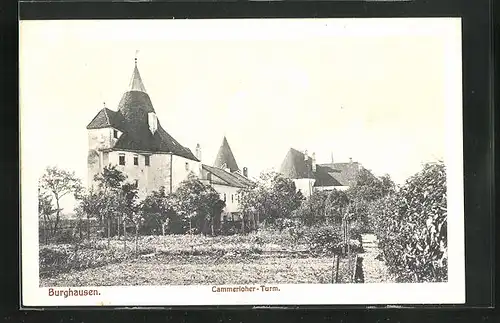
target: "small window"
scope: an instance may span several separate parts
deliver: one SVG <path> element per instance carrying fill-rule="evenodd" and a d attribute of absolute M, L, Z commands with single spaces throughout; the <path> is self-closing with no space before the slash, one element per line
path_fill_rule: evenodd
<path fill-rule="evenodd" d="M 118 131 L 117 130 L 113 130 L 113 136 L 116 140 L 118 137 Z"/>
<path fill-rule="evenodd" d="M 226 193 L 224 193 L 224 202 L 226 202 Z"/>
<path fill-rule="evenodd" d="M 234 203 L 234 194 L 231 194 L 231 202 Z"/>
<path fill-rule="evenodd" d="M 135 183 L 135 187 L 138 188 L 138 182 L 139 182 L 136 178 Z"/>
<path fill-rule="evenodd" d="M 185 170 L 188 171 L 189 169 L 189 164 L 187 161 L 185 164 Z"/>
<path fill-rule="evenodd" d="M 137 165 L 135 166 L 139 165 L 139 158 L 136 154 L 136 156 L 134 156 L 134 165 Z"/>
<path fill-rule="evenodd" d="M 147 155 L 145 157 L 145 166 L 150 166 L 150 157 L 151 156 Z"/>
<path fill-rule="evenodd" d="M 123 154 L 119 155 L 119 165 L 125 165 L 125 156 L 126 155 Z"/>

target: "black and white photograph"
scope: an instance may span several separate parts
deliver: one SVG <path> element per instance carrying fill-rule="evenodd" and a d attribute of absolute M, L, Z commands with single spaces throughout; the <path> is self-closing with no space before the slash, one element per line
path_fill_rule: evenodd
<path fill-rule="evenodd" d="M 70 20 L 20 21 L 20 124 L 22 196 L 22 249 L 23 305 L 31 306 L 113 305 L 122 306 L 301 304 L 356 304 L 459 303 L 465 301 L 463 215 L 461 24 L 460 18 L 428 18 L 346 19 Z"/>

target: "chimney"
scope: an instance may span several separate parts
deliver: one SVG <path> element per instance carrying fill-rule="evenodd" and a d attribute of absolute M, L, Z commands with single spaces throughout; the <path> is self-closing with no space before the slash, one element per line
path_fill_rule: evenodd
<path fill-rule="evenodd" d="M 312 163 L 312 171 L 315 172 L 316 172 L 316 156 L 314 152 L 313 151 L 311 163 Z"/>
<path fill-rule="evenodd" d="M 349 158 L 349 159 L 350 164 L 351 163 L 353 162 L 352 157 Z"/>
<path fill-rule="evenodd" d="M 248 168 L 247 167 L 243 167 L 243 176 L 248 177 Z"/>
<path fill-rule="evenodd" d="M 200 162 L 201 160 L 201 147 L 199 143 L 196 146 L 196 157 Z"/>
<path fill-rule="evenodd" d="M 334 162 L 333 151 L 331 154 L 331 163 L 333 166 Z"/>

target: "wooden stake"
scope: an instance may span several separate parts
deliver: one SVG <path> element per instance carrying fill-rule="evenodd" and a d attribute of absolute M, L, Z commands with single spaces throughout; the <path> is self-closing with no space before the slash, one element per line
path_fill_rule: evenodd
<path fill-rule="evenodd" d="M 339 266 L 339 261 L 340 255 L 337 255 L 336 271 L 336 273 L 335 282 L 338 283 Z"/>

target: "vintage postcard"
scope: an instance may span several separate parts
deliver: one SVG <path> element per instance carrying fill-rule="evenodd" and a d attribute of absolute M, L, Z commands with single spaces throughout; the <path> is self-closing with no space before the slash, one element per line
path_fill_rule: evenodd
<path fill-rule="evenodd" d="M 457 18 L 396 18 L 390 19 L 302 19 L 92 20 L 20 21 L 20 91 L 22 206 L 22 306 L 99 306 L 423 304 L 465 303 L 462 119 L 461 19 Z"/>

